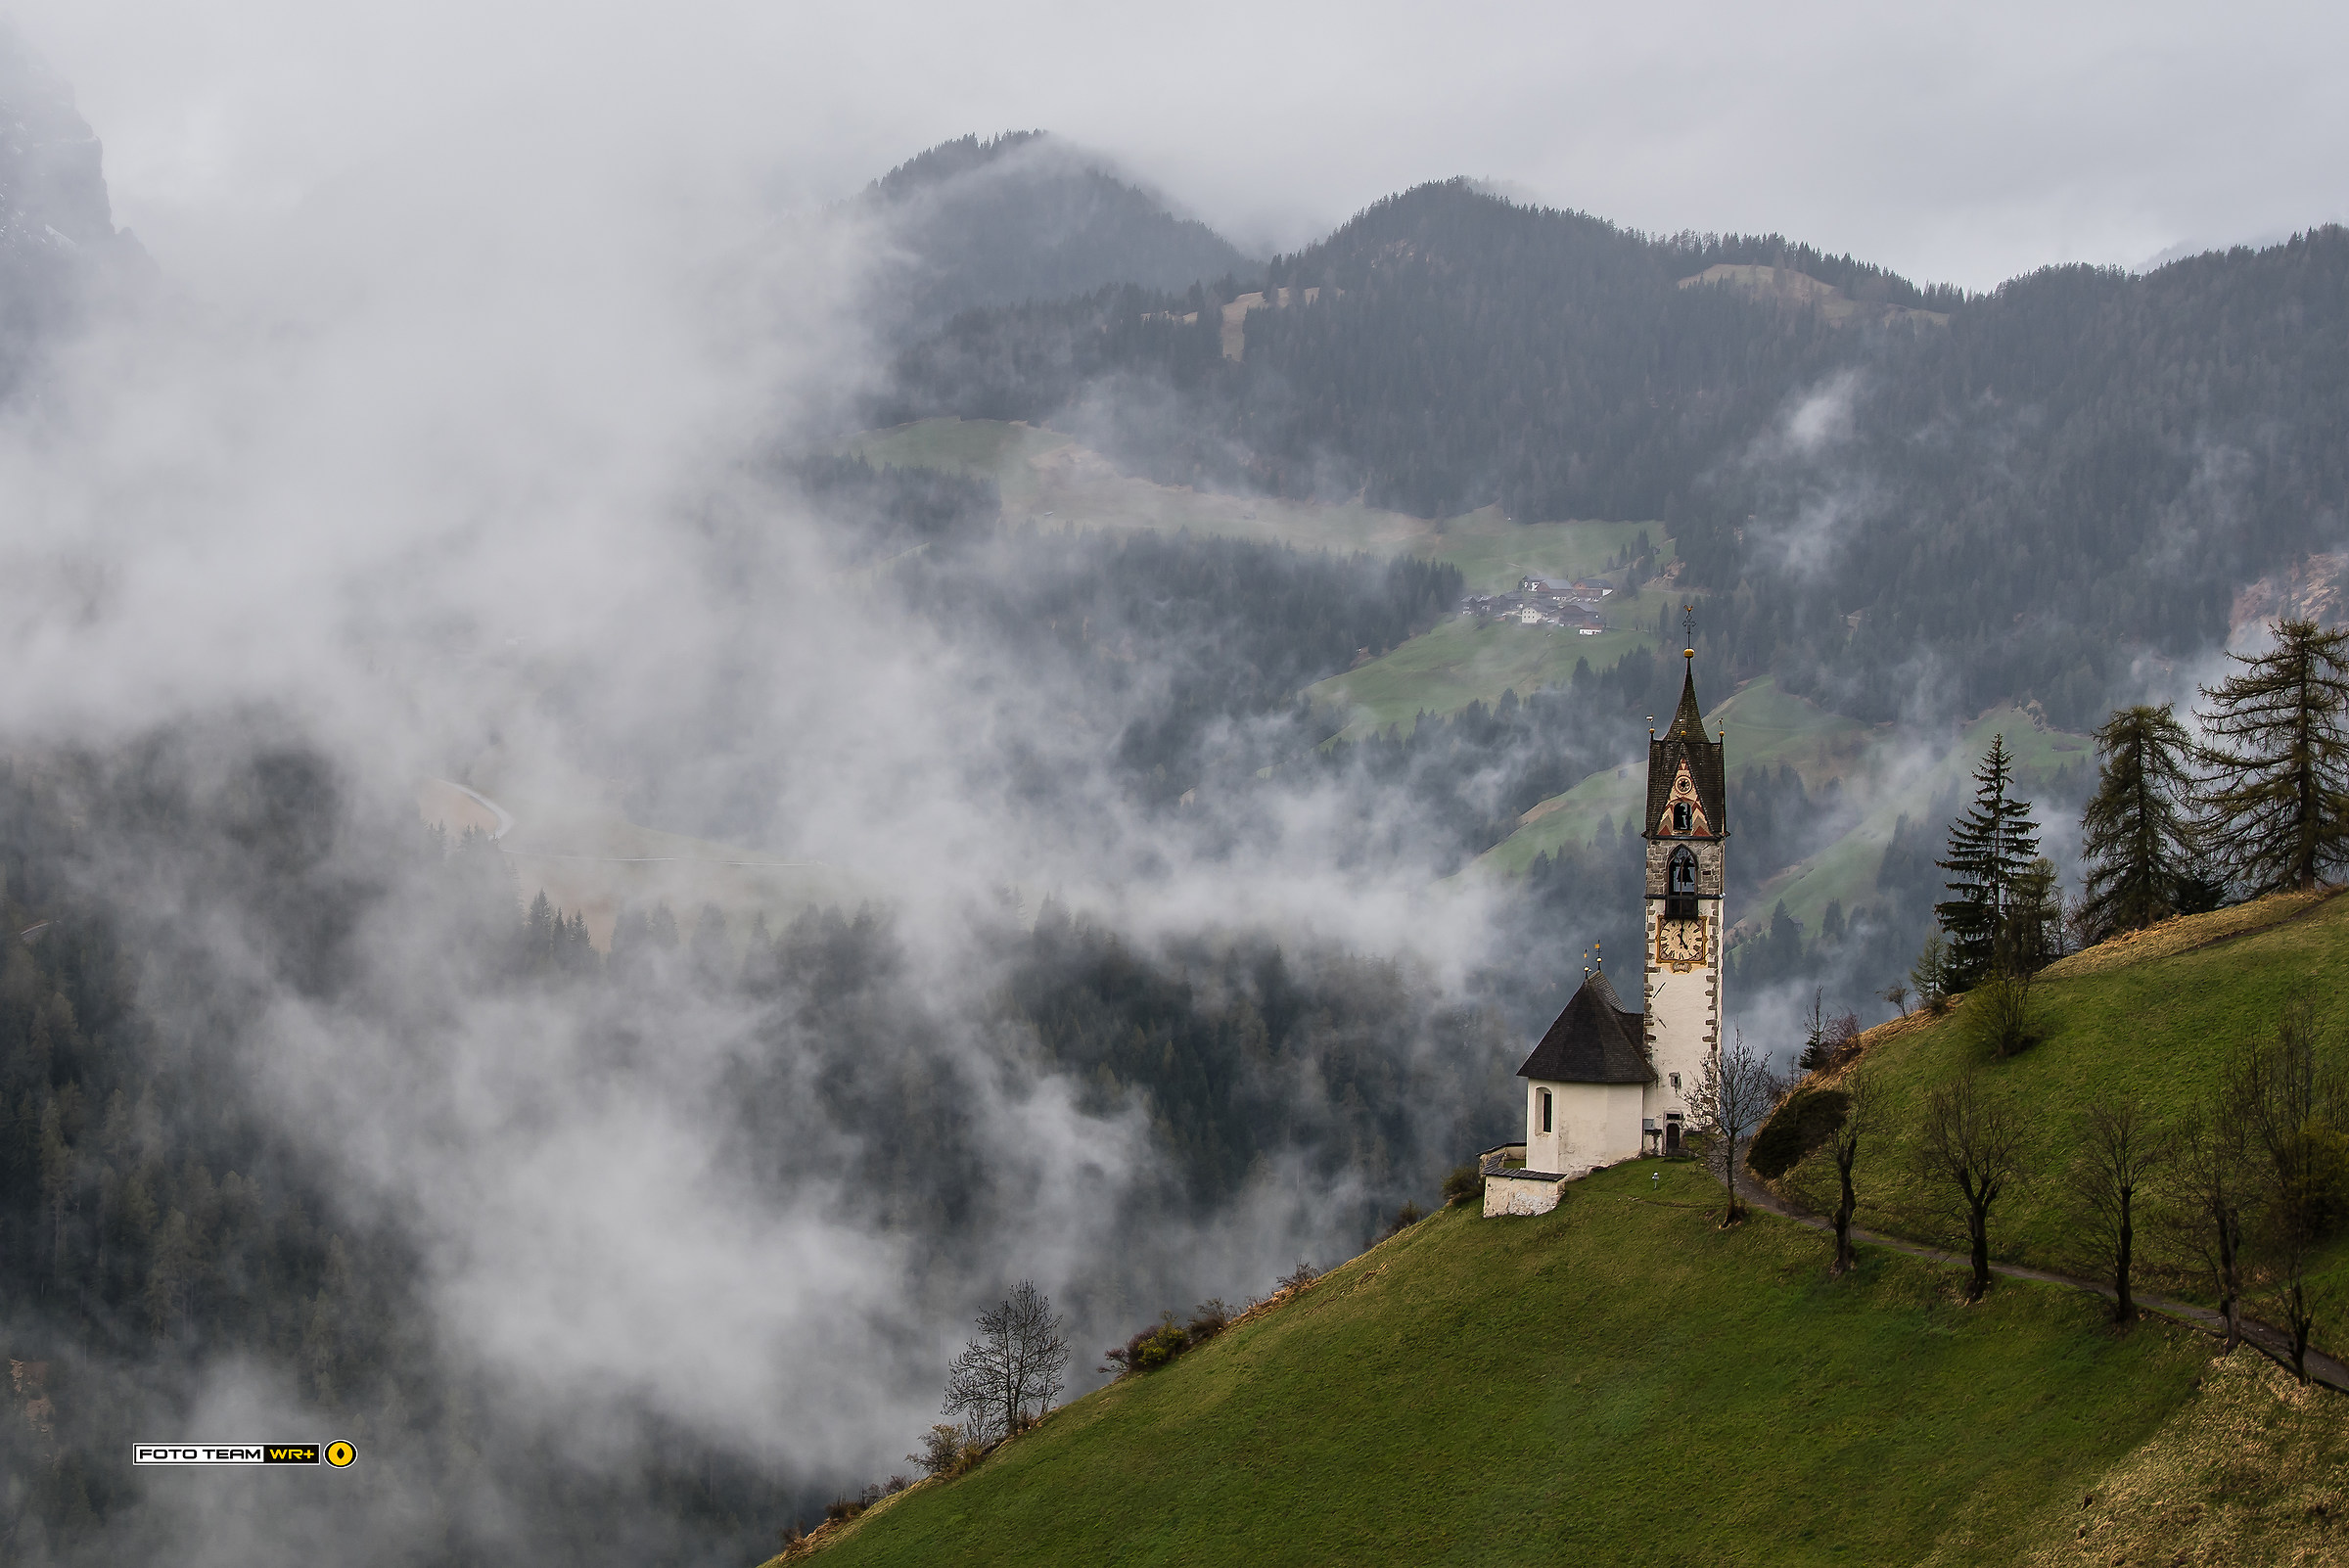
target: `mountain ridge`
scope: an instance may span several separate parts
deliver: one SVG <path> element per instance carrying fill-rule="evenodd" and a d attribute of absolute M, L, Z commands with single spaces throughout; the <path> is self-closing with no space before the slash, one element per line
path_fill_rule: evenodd
<path fill-rule="evenodd" d="M 985 140 L 971 134 L 931 147 L 872 181 L 855 204 L 878 226 L 890 253 L 880 263 L 875 296 L 898 320 L 899 334 L 931 331 L 962 311 L 1076 295 L 1123 282 L 1170 292 L 1256 267 L 1243 253 L 1205 224 L 1174 212 L 1162 198 L 1120 175 L 1105 159 L 1042 131 L 1008 131 Z"/>

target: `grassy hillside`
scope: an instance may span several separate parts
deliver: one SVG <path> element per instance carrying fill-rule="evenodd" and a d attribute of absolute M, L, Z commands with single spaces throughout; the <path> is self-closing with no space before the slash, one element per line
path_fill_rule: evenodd
<path fill-rule="evenodd" d="M 1717 1228 L 1718 1189 L 1691 1164 L 1634 1161 L 1572 1184 L 1556 1214 L 1492 1222 L 1460 1209 L 1425 1221 L 1167 1368 L 1095 1391 L 960 1479 L 924 1484 L 825 1534 L 825 1564 L 1029 1562 L 1917 1563 L 2349 1563 L 2349 1405 L 2323 1389 L 2302 1389 L 2249 1349 L 2221 1359 L 2207 1336 L 2156 1317 L 2117 1331 L 2086 1293 L 2003 1278 L 1980 1307 L 1959 1306 L 1960 1270 L 1870 1248 L 1854 1278 L 1829 1280 L 1823 1235 L 1765 1214 L 1727 1233 Z M 2205 1090 L 2227 1042 L 2272 1025 L 2275 996 L 2294 983 L 2334 995 L 2349 978 L 2349 898 L 2287 897 L 2187 920 L 2067 959 L 2045 976 L 2049 1038 L 2029 1055 L 1981 1067 L 1995 1088 L 2034 1107 L 2038 1179 L 2000 1211 L 1997 1251 L 2008 1261 L 2080 1268 L 2060 1196 L 2068 1113 L 2101 1084 L 2122 1083 L 2169 1115 Z M 1905 1128 L 1927 1088 L 1968 1066 L 1960 1009 L 1882 1027 L 1857 1064 L 1891 1114 L 1862 1167 L 1863 1221 L 1879 1229 L 1952 1240 L 1939 1201 L 1909 1175 Z M 2349 1248 L 2324 1275 L 2330 1343 L 2349 1341 Z M 1823 1173 L 1804 1166 L 1788 1184 L 1815 1187 Z"/>
<path fill-rule="evenodd" d="M 1350 738 L 1398 724 L 1407 734 L 1419 715 L 1448 715 L 1476 702 L 1495 703 L 1511 688 L 1522 694 L 1568 682 L 1578 661 L 1588 660 L 1594 669 L 1607 668 L 1629 651 L 1654 643 L 1653 618 L 1666 597 L 1650 590 L 1618 611 L 1609 599 L 1608 621 L 1644 619 L 1650 629 L 1611 629 L 1591 637 L 1570 629 L 1451 617 L 1383 657 L 1306 688 L 1309 699 L 1347 713 L 1351 717 L 1341 735 Z"/>
<path fill-rule="evenodd" d="M 1749 683 L 1709 713 L 1706 724 L 1717 732 L 1727 725 L 1732 779 L 1749 767 L 1773 767 L 1790 762 L 1814 788 L 1830 778 L 1851 776 L 1863 766 L 1872 736 L 1868 727 L 1779 690 L 1773 677 L 1766 677 Z M 1645 783 L 1643 765 L 1635 764 L 1596 773 L 1526 812 L 1517 831 L 1479 858 L 1483 870 L 1522 873 L 1538 855 L 1587 844 L 1604 820 L 1613 825 L 1642 806 Z"/>
<path fill-rule="evenodd" d="M 1497 505 L 1439 522 L 1415 548 L 1415 553 L 1458 567 L 1471 593 L 1512 589 L 1528 574 L 1553 578 L 1578 578 L 1601 575 L 1609 560 L 1631 549 L 1644 531 L 1661 567 L 1675 559 L 1662 523 L 1582 521 L 1530 523 L 1511 520 Z M 1615 599 L 1606 602 L 1604 617 L 1611 626 L 1626 619 Z M 1656 610 L 1669 595 L 1660 592 L 1649 595 L 1645 620 L 1652 625 Z"/>
<path fill-rule="evenodd" d="M 1592 576 L 1646 531 L 1662 566 L 1673 559 L 1663 526 L 1657 523 L 1512 521 L 1496 506 L 1436 522 L 1354 503 L 1332 505 L 1223 493 L 1161 484 L 1120 473 L 1108 460 L 1067 435 L 1018 422 L 939 418 L 860 434 L 841 442 L 841 449 L 878 465 L 937 468 L 994 480 L 1008 520 L 1056 526 L 1146 529 L 1246 538 L 1309 549 L 1418 555 L 1459 567 L 1469 591 L 1483 592 L 1511 587 L 1527 573 L 1549 576 Z"/>
<path fill-rule="evenodd" d="M 821 1556 L 824 1563 L 1213 1562 L 1737 1563 L 2011 1561 L 2018 1540 L 2069 1538 L 2079 1499 L 2195 1404 L 2212 1347 L 2191 1331 L 2155 1323 L 2116 1336 L 2089 1299 L 2043 1286 L 2004 1285 L 1979 1309 L 1960 1308 L 1951 1272 L 1892 1254 L 1872 1254 L 1856 1279 L 1829 1281 L 1820 1236 L 1764 1214 L 1729 1233 L 1715 1229 L 1716 1194 L 1692 1165 L 1635 1163 L 1586 1178 L 1552 1216 L 1496 1222 L 1450 1210 L 1337 1269 L 1297 1300 L 1163 1369 L 1088 1395 L 962 1479 L 919 1487 L 868 1514 Z"/>
<path fill-rule="evenodd" d="M 1142 529 L 1170 532 L 1180 530 L 1339 552 L 1365 551 L 1385 555 L 1426 551 L 1438 527 L 1423 520 L 1356 504 L 1333 506 L 1221 493 L 1160 484 L 1119 473 L 1109 461 L 1064 434 L 1015 422 L 941 418 L 857 435 L 841 446 L 876 465 L 934 467 L 988 477 L 997 482 L 1006 520 L 1057 528 Z"/>
<path fill-rule="evenodd" d="M 1420 714 L 1448 715 L 1476 702 L 1495 703 L 1509 689 L 1523 695 L 1568 682 L 1579 661 L 1602 670 L 1635 649 L 1655 645 L 1658 617 L 1680 601 L 1670 587 L 1650 585 L 1635 594 L 1610 596 L 1600 613 L 1608 630 L 1590 637 L 1563 628 L 1451 619 L 1369 663 L 1307 688 L 1313 702 L 1353 711 L 1343 736 L 1352 737 L 1397 724 L 1408 731 Z M 1445 521 L 1433 534 L 1413 545 L 1414 552 L 1458 567 L 1471 592 L 1511 589 L 1526 574 L 1562 578 L 1597 576 L 1645 531 L 1660 565 L 1672 562 L 1671 544 L 1660 525 L 1605 522 L 1517 523 L 1490 508 Z"/>
<path fill-rule="evenodd" d="M 1579 576 L 1596 575 L 1646 531 L 1660 567 L 1674 558 L 1660 523 L 1515 522 L 1493 506 L 1437 523 L 1353 503 L 1336 506 L 1172 487 L 1128 476 L 1067 435 L 1019 423 L 944 418 L 857 435 L 842 446 L 873 463 L 941 468 L 993 478 L 999 487 L 1006 519 L 1052 528 L 1076 527 L 1193 532 L 1343 553 L 1412 554 L 1457 566 L 1470 592 L 1509 588 L 1523 576 Z M 1580 658 L 1603 669 L 1632 649 L 1654 641 L 1650 628 L 1673 595 L 1652 588 L 1641 595 L 1607 602 L 1608 633 L 1590 638 L 1558 629 L 1446 623 L 1376 661 L 1309 688 L 1314 701 L 1359 708 L 1349 734 L 1412 721 L 1421 711 L 1439 714 L 1565 681 Z"/>
<path fill-rule="evenodd" d="M 2097 1093 L 2115 1089 L 2138 1097 L 2160 1118 L 2172 1121 L 2209 1094 L 2233 1042 L 2274 1029 L 2280 1000 L 2299 987 L 2311 992 L 2338 1028 L 2349 1024 L 2334 998 L 2349 988 L 2349 898 L 2283 895 L 2234 909 L 2176 920 L 2129 942 L 2110 944 L 2065 960 L 2045 972 L 2034 992 L 2043 1007 L 2044 1042 L 2008 1061 L 1986 1060 L 1966 1042 L 1962 1000 L 1947 1018 L 1897 1021 L 1869 1034 L 1862 1060 L 1846 1071 L 1862 1076 L 1886 1107 L 1888 1131 L 1869 1151 L 1858 1180 L 1863 1225 L 1962 1246 L 1963 1226 L 1939 1188 L 1913 1175 L 1909 1131 L 1930 1087 L 1974 1065 L 1992 1092 L 2013 1097 L 2029 1114 L 2031 1180 L 1993 1214 L 1993 1252 L 2000 1260 L 2089 1272 L 2096 1267 L 2077 1240 L 2065 1176 L 2075 1146 L 2072 1118 Z M 2349 1345 L 2349 1243 L 2335 1243 L 2319 1271 L 2317 1344 L 2335 1352 Z M 2184 1249 L 2166 1235 L 2157 1204 L 2140 1222 L 2140 1243 L 2156 1267 L 2185 1263 Z M 1817 1157 L 1788 1176 L 1789 1190 L 1822 1204 L 1834 1172 Z M 2161 1283 L 2176 1294 L 2210 1301 L 2198 1278 L 2173 1269 Z"/>

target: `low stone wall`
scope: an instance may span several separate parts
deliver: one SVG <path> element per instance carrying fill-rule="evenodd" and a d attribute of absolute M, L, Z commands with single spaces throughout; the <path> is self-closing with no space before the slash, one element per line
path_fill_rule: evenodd
<path fill-rule="evenodd" d="M 1561 1174 L 1522 1171 L 1489 1173 L 1485 1177 L 1483 1214 L 1486 1218 L 1540 1215 L 1551 1211 L 1558 1203 L 1567 1177 Z"/>

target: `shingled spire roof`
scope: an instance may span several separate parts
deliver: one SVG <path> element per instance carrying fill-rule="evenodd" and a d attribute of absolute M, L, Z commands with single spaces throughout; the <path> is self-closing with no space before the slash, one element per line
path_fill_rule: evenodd
<path fill-rule="evenodd" d="M 1687 766 L 1710 836 L 1727 836 L 1725 745 L 1707 737 L 1702 711 L 1693 687 L 1693 657 L 1690 653 L 1679 706 L 1668 731 L 1660 738 L 1651 738 L 1644 836 L 1655 839 L 1670 804 L 1672 787 L 1681 764 Z"/>
<path fill-rule="evenodd" d="M 1646 1084 L 1656 1077 L 1642 1046 L 1643 1021 L 1640 1014 L 1626 1011 L 1602 972 L 1589 975 L 1518 1071 L 1518 1077 L 1553 1083 Z"/>
<path fill-rule="evenodd" d="M 1693 657 L 1686 660 L 1683 687 L 1673 721 L 1664 737 L 1666 741 L 1682 740 L 1708 741 L 1701 711 L 1693 687 Z"/>

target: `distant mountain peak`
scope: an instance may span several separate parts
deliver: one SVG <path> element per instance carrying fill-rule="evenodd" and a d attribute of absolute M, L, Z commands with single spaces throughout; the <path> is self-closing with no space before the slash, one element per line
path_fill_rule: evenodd
<path fill-rule="evenodd" d="M 141 275 L 147 261 L 134 237 L 114 227 L 102 164 L 103 146 L 76 109 L 69 84 L 39 61 L 12 28 L 0 23 L 0 395 L 14 389 L 36 363 L 45 346 L 81 317 L 94 299 Z"/>
<path fill-rule="evenodd" d="M 869 184 L 864 193 L 867 199 L 890 203 L 904 201 L 921 192 L 986 166 L 1015 151 L 1047 139 L 1047 133 L 1039 129 L 1004 131 L 984 140 L 974 133 L 938 144 L 894 168 Z"/>
<path fill-rule="evenodd" d="M 1203 223 L 1175 213 L 1164 198 L 1128 178 L 1104 157 L 1037 129 L 944 141 L 869 184 L 861 200 L 880 221 L 895 254 L 876 273 L 882 297 L 906 330 L 924 331 L 966 309 L 1090 295 L 1103 288 L 1128 284 L 1170 293 L 1227 275 L 1257 274 L 1260 265 Z"/>
<path fill-rule="evenodd" d="M 11 251 L 105 246 L 117 239 L 102 170 L 102 144 L 76 109 L 70 85 L 33 56 L 11 27 L 0 26 L 0 249 Z"/>

